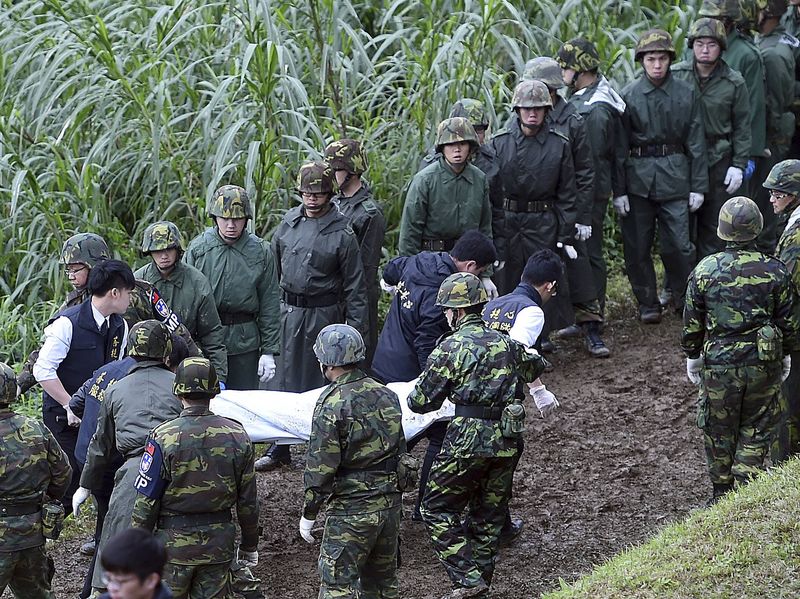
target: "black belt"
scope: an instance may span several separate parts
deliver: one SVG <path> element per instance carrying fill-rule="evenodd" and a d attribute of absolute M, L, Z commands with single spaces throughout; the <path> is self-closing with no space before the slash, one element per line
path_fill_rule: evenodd
<path fill-rule="evenodd" d="M 18 504 L 0 504 L 0 517 L 20 516 L 33 514 L 41 511 L 42 507 L 40 503 L 22 503 Z"/>
<path fill-rule="evenodd" d="M 683 145 L 675 144 L 656 144 L 654 145 L 634 146 L 630 148 L 630 156 L 635 157 L 661 157 L 676 154 L 684 154 L 684 149 Z"/>
<path fill-rule="evenodd" d="M 487 406 L 465 405 L 455 405 L 455 417 L 463 417 L 490 420 L 500 420 L 501 418 L 504 407 L 502 406 Z"/>
<path fill-rule="evenodd" d="M 523 213 L 530 213 L 545 212 L 551 210 L 553 206 L 553 202 L 549 201 L 538 201 L 518 200 L 504 199 L 503 204 L 503 208 L 508 211 Z"/>
<path fill-rule="evenodd" d="M 450 251 L 455 245 L 457 239 L 422 239 L 422 251 L 435 251 L 439 252 L 444 251 Z"/>
<path fill-rule="evenodd" d="M 363 468 L 356 468 L 338 467 L 336 471 L 337 475 L 346 475 L 364 472 L 387 474 L 397 472 L 398 461 L 398 457 L 391 457 Z"/>
<path fill-rule="evenodd" d="M 256 317 L 254 313 L 240 312 L 220 312 L 219 316 L 222 324 L 227 326 L 255 321 Z"/>
<path fill-rule="evenodd" d="M 226 523 L 231 522 L 231 509 L 214 512 L 190 514 L 170 515 L 163 515 L 159 517 L 157 527 L 162 530 L 169 529 L 177 529 L 188 528 L 213 524 Z"/>
<path fill-rule="evenodd" d="M 303 308 L 311 308 L 331 306 L 339 303 L 339 295 L 334 293 L 330 293 L 312 296 L 300 295 L 285 291 L 282 291 L 282 300 L 286 303 L 293 306 Z"/>
<path fill-rule="evenodd" d="M 721 135 L 707 135 L 706 137 L 707 145 L 712 145 L 719 141 L 724 140 L 729 140 L 729 134 L 723 134 Z"/>

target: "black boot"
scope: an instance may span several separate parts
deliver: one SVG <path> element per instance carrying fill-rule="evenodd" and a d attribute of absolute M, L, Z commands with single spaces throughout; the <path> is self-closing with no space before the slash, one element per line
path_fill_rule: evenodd
<path fill-rule="evenodd" d="M 273 470 L 283 466 L 291 466 L 291 457 L 289 445 L 282 445 L 274 444 L 262 458 L 257 459 L 254 466 L 256 471 L 264 472 Z"/>
<path fill-rule="evenodd" d="M 733 483 L 721 484 L 713 483 L 713 494 L 711 499 L 707 502 L 707 506 L 711 506 L 718 502 L 721 498 L 729 492 L 732 491 L 734 486 Z"/>
<path fill-rule="evenodd" d="M 520 518 L 512 518 L 509 510 L 506 515 L 506 520 L 501 530 L 499 539 L 501 545 L 509 545 L 520 535 L 524 527 L 524 521 Z"/>
<path fill-rule="evenodd" d="M 596 321 L 589 322 L 583 323 L 581 326 L 584 332 L 586 347 L 592 357 L 599 358 L 606 358 L 610 356 L 610 351 L 601 338 L 599 330 L 600 323 Z"/>

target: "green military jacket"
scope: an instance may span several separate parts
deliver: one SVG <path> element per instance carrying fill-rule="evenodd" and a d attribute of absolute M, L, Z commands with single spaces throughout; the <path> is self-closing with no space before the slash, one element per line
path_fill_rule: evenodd
<path fill-rule="evenodd" d="M 789 271 L 794 285 L 795 293 L 800 294 L 800 218 L 792 218 L 779 238 L 776 250 L 776 255 L 785 265 Z M 796 306 L 796 310 L 800 310 L 800 306 Z M 800 210 L 800 208 L 795 208 L 795 211 Z M 792 217 L 795 216 L 793 212 Z"/>
<path fill-rule="evenodd" d="M 769 34 L 758 36 L 757 43 L 763 58 L 766 77 L 766 111 L 767 145 L 775 158 L 780 160 L 787 155 L 795 127 L 795 116 L 792 111 L 795 98 L 795 75 L 796 63 L 795 54 L 800 43 L 796 38 L 789 36 L 783 26 L 779 26 Z"/>
<path fill-rule="evenodd" d="M 315 519 L 324 502 L 328 501 L 327 514 L 349 514 L 366 513 L 392 508 L 401 504 L 396 468 L 382 467 L 395 460 L 406 451 L 406 442 L 402 426 L 402 411 L 396 394 L 358 369 L 342 375 L 323 390 L 315 406 L 304 474 L 305 499 L 302 516 L 311 520 Z"/>
<path fill-rule="evenodd" d="M 364 271 L 364 276 L 367 287 L 375 289 L 379 289 L 378 276 L 378 268 L 382 255 L 382 249 L 385 233 L 386 223 L 381 206 L 373 197 L 370 188 L 365 184 L 351 197 L 345 197 L 340 194 L 333 197 L 332 201 L 338 208 L 341 214 L 346 217 L 358 240 Z"/>
<path fill-rule="evenodd" d="M 487 178 L 479 168 L 468 162 L 462 172 L 457 175 L 448 165 L 442 155 L 437 160 L 414 176 L 407 189 L 401 221 L 397 253 L 402 256 L 411 256 L 423 251 L 423 240 L 456 240 L 468 229 L 478 229 L 490 238 L 492 237 L 492 212 Z"/>
<path fill-rule="evenodd" d="M 272 252 L 260 238 L 246 232 L 232 245 L 228 245 L 218 234 L 216 227 L 209 227 L 191 242 L 183 259 L 186 263 L 199 269 L 207 278 L 213 290 L 216 306 L 223 325 L 227 317 L 248 318 L 253 319 L 224 326 L 227 355 L 236 355 L 257 351 L 261 354 L 279 354 L 279 308 L 277 276 Z"/>
<path fill-rule="evenodd" d="M 72 470 L 66 455 L 50 431 L 39 421 L 15 413 L 8 407 L 0 406 L 0 492 L 0 509 L 6 506 L 41 505 L 45 499 L 61 500 L 72 478 Z M 41 524 L 41 511 L 35 510 L 29 514 L 0 517 L 0 553 L 7 553 L 44 545 Z"/>
<path fill-rule="evenodd" d="M 169 516 L 206 515 L 212 513 L 229 513 L 235 505 L 241 533 L 241 545 L 244 551 L 256 551 L 259 536 L 258 527 L 259 511 L 252 444 L 243 427 L 237 422 L 211 413 L 206 406 L 191 406 L 184 409 L 179 416 L 155 428 L 148 438 L 147 452 L 157 445 L 162 456 L 160 461 L 143 459 L 142 466 L 153 472 L 159 472 L 160 479 L 165 484 L 162 494 L 154 493 L 149 496 L 141 492 L 136 495 L 131 522 L 132 526 L 151 530 L 158 528 L 157 534 L 165 544 L 171 564 L 198 565 L 230 562 L 234 558 L 236 529 L 232 521 L 198 525 L 187 529 L 158 527 L 159 517 Z"/>
<path fill-rule="evenodd" d="M 672 72 L 674 76 L 694 86 L 700 103 L 705 132 L 709 169 L 725 158 L 730 158 L 730 165 L 744 170 L 751 154 L 751 114 L 747 89 L 743 77 L 720 59 L 708 79 L 702 80 L 696 72 L 693 59 L 672 65 Z"/>
<path fill-rule="evenodd" d="M 623 129 L 627 134 L 625 141 L 626 154 L 637 147 L 668 145 L 682 146 L 684 152 L 661 156 L 627 156 L 625 163 L 625 186 L 626 193 L 657 201 L 688 199 L 690 192 L 704 193 L 708 191 L 708 162 L 702 114 L 695 88 L 671 75 L 658 87 L 654 86 L 644 73 L 622 90 L 621 95 L 626 104 L 623 120 Z"/>
<path fill-rule="evenodd" d="M 220 380 L 225 381 L 227 377 L 227 353 L 225 347 L 225 332 L 220 320 L 214 300 L 213 292 L 207 278 L 197 269 L 178 260 L 173 271 L 166 276 L 161 273 L 152 261 L 135 272 L 136 277 L 148 281 L 157 287 L 167 304 L 175 311 L 205 354 L 211 361 Z"/>
<path fill-rule="evenodd" d="M 761 54 L 753 41 L 735 29 L 727 37 L 727 48 L 722 55 L 723 60 L 733 69 L 739 72 L 744 78 L 749 95 L 751 111 L 751 157 L 761 157 L 766 147 L 766 110 L 765 87 L 765 72 Z"/>

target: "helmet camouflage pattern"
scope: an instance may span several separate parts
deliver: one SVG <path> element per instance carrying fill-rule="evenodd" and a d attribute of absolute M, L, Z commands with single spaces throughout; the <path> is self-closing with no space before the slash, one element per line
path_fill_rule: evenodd
<path fill-rule="evenodd" d="M 459 272 L 449 275 L 442 283 L 438 291 L 436 305 L 445 308 L 464 308 L 488 302 L 488 296 L 479 278 L 475 275 L 470 273 Z"/>
<path fill-rule="evenodd" d="M 142 252 L 146 254 L 155 251 L 171 249 L 177 249 L 181 254 L 184 250 L 183 241 L 180 232 L 174 223 L 167 221 L 159 221 L 148 226 L 143 233 Z"/>
<path fill-rule="evenodd" d="M 479 144 L 478 138 L 474 128 L 467 118 L 463 117 L 453 117 L 444 120 L 437 126 L 436 147 L 436 151 L 441 152 L 444 145 L 463 142 L 469 142 L 472 150 L 476 149 Z"/>
<path fill-rule="evenodd" d="M 65 264 L 75 264 L 79 263 L 84 264 L 91 268 L 101 261 L 110 259 L 110 252 L 108 246 L 103 238 L 96 234 L 92 233 L 79 233 L 71 237 L 64 243 L 61 254 L 61 262 Z"/>
<path fill-rule="evenodd" d="M 739 0 L 703 0 L 698 15 L 703 17 L 722 18 L 727 18 L 736 21 L 740 20 L 742 15 Z"/>
<path fill-rule="evenodd" d="M 206 394 L 210 398 L 219 394 L 221 389 L 218 377 L 214 367 L 208 359 L 201 357 L 190 357 L 183 360 L 178 366 L 175 372 L 175 377 L 173 385 L 173 393 L 177 396 L 192 394 Z"/>
<path fill-rule="evenodd" d="M 745 242 L 755 239 L 763 228 L 763 217 L 757 205 L 751 199 L 741 196 L 728 199 L 720 209 L 717 232 L 719 238 L 726 241 L 739 242 Z"/>
<path fill-rule="evenodd" d="M 367 160 L 360 143 L 356 140 L 350 139 L 343 139 L 330 143 L 324 150 L 324 159 L 326 164 L 330 167 L 332 171 L 343 170 L 349 173 L 359 175 L 363 174 L 366 170 L 368 166 Z"/>
<path fill-rule="evenodd" d="M 361 335 L 354 327 L 346 324 L 332 324 L 323 328 L 318 335 L 313 347 L 314 352 L 321 365 L 328 366 L 342 366 L 355 364 L 363 360 L 366 354 L 365 344 Z"/>
<path fill-rule="evenodd" d="M 485 107 L 484 103 L 478 100 L 469 98 L 464 98 L 457 101 L 453 106 L 448 117 L 463 117 L 467 119 L 473 127 L 488 127 L 489 123 L 489 117 Z"/>
<path fill-rule="evenodd" d="M 763 8 L 765 17 L 770 18 L 780 18 L 787 11 L 788 5 L 787 0 L 768 0 Z"/>
<path fill-rule="evenodd" d="M 566 69 L 571 69 L 577 72 L 582 72 L 591 71 L 598 68 L 600 64 L 599 55 L 594 44 L 582 37 L 576 37 L 562 44 L 557 54 L 557 61 L 560 67 Z"/>
<path fill-rule="evenodd" d="M 693 22 L 688 33 L 688 42 L 690 47 L 693 45 L 694 41 L 700 38 L 710 38 L 716 40 L 719 44 L 722 50 L 725 50 L 727 46 L 727 34 L 724 25 L 720 20 L 706 17 L 701 17 Z"/>
<path fill-rule="evenodd" d="M 547 85 L 541 81 L 537 80 L 522 80 L 516 87 L 512 99 L 512 109 L 525 108 L 548 107 L 552 107 L 552 99 Z"/>
<path fill-rule="evenodd" d="M 333 171 L 325 162 L 316 161 L 304 163 L 299 169 L 297 181 L 297 188 L 300 193 L 333 193 Z"/>
<path fill-rule="evenodd" d="M 635 58 L 637 61 L 642 59 L 645 54 L 651 52 L 667 52 L 674 61 L 675 55 L 675 50 L 672 39 L 669 33 L 660 29 L 652 29 L 643 34 L 637 43 L 635 51 Z"/>
<path fill-rule="evenodd" d="M 800 195 L 800 160 L 794 159 L 789 159 L 778 163 L 772 168 L 763 184 L 764 188 L 781 192 Z"/>
<path fill-rule="evenodd" d="M 749 29 L 755 29 L 758 25 L 760 11 L 765 8 L 767 3 L 766 0 L 739 0 L 739 5 L 741 16 L 737 21 L 737 23 L 744 25 Z"/>
<path fill-rule="evenodd" d="M 0 363 L 0 404 L 4 405 L 8 405 L 16 399 L 17 393 L 17 380 L 15 372 L 11 367 L 4 363 Z"/>
<path fill-rule="evenodd" d="M 134 324 L 129 331 L 127 349 L 128 355 L 159 360 L 167 359 L 172 350 L 171 334 L 164 323 L 153 319 L 149 319 Z"/>
<path fill-rule="evenodd" d="M 563 87 L 564 83 L 560 66 L 557 61 L 549 57 L 538 57 L 530 60 L 526 63 L 523 73 L 522 80 L 538 80 L 544 82 L 547 87 L 554 90 Z"/>
<path fill-rule="evenodd" d="M 250 205 L 249 196 L 244 188 L 234 185 L 224 185 L 215 191 L 208 205 L 208 215 L 215 217 L 219 217 L 232 219 L 239 218 L 252 218 L 252 210 Z"/>

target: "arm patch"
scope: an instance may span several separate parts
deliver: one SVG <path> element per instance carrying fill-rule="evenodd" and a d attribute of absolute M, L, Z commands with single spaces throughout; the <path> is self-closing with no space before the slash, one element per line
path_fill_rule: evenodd
<path fill-rule="evenodd" d="M 163 494 L 167 481 L 162 478 L 163 454 L 159 444 L 154 439 L 148 439 L 142 458 L 140 465 L 139 472 L 134 484 L 137 492 L 146 496 L 152 499 L 160 499 Z"/>

